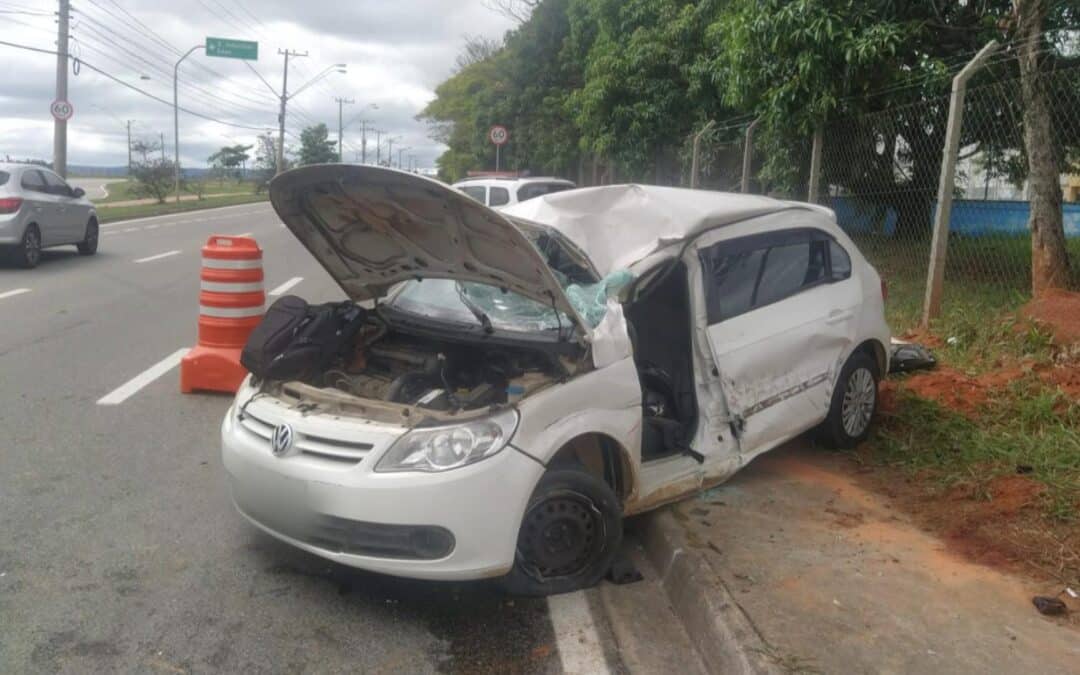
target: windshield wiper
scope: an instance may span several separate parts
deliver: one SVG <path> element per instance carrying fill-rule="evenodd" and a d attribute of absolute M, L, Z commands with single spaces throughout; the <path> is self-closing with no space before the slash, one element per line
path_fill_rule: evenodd
<path fill-rule="evenodd" d="M 464 288 L 460 282 L 455 282 L 455 286 L 459 297 L 461 301 L 470 311 L 480 323 L 484 332 L 488 334 L 494 333 L 494 328 L 488 315 L 473 302 L 468 296 Z"/>

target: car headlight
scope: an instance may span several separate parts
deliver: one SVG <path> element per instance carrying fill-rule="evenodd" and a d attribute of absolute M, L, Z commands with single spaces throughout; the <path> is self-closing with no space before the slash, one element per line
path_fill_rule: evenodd
<path fill-rule="evenodd" d="M 492 416 L 449 426 L 413 429 L 397 440 L 380 460 L 374 469 L 378 472 L 396 472 L 409 471 L 438 472 L 457 468 L 471 464 L 496 454 L 508 444 L 517 426 L 518 414 L 514 409 L 507 409 Z"/>

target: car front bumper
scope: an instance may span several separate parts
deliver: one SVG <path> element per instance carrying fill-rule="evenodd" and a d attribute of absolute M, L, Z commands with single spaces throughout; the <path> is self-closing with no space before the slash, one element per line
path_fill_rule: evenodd
<path fill-rule="evenodd" d="M 473 465 L 441 473 L 377 473 L 372 470 L 382 452 L 373 453 L 354 466 L 331 465 L 300 456 L 274 457 L 266 440 L 249 432 L 230 409 L 222 426 L 222 456 L 236 507 L 248 520 L 275 537 L 314 554 L 353 567 L 397 576 L 442 580 L 461 580 L 501 576 L 510 570 L 514 561 L 518 531 L 531 492 L 543 471 L 542 465 L 511 447 Z"/>

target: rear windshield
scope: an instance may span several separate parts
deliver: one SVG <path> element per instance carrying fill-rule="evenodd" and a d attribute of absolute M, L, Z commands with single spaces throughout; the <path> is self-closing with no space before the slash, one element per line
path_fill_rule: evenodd
<path fill-rule="evenodd" d="M 465 186 L 460 188 L 464 193 L 483 204 L 485 202 L 486 188 L 482 186 Z"/>
<path fill-rule="evenodd" d="M 10 175 L 9 173 L 4 171 L 0 171 L 0 187 L 8 182 Z"/>

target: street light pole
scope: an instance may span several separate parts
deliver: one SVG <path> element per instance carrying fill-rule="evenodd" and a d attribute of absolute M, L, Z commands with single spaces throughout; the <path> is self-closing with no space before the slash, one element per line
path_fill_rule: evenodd
<path fill-rule="evenodd" d="M 339 105 L 339 122 L 338 145 L 338 163 L 343 163 L 343 131 L 344 127 L 343 120 L 343 106 L 346 104 L 355 104 L 355 99 L 335 98 L 335 100 Z"/>
<path fill-rule="evenodd" d="M 131 142 L 131 128 L 132 120 L 126 120 L 127 138 L 127 157 L 128 159 L 127 164 L 128 176 L 131 177 L 132 167 Z"/>
<path fill-rule="evenodd" d="M 404 152 L 411 149 L 411 147 L 406 147 L 404 148 L 399 148 L 398 153 L 399 153 L 398 158 L 399 159 L 398 164 L 398 168 L 399 170 L 403 168 L 403 163 L 402 157 Z"/>
<path fill-rule="evenodd" d="M 192 47 L 178 60 L 174 66 L 173 88 L 174 92 L 174 175 L 175 200 L 178 204 L 180 200 L 180 160 L 178 104 L 178 70 L 181 63 L 196 50 L 205 48 L 205 44 L 201 44 Z"/>

